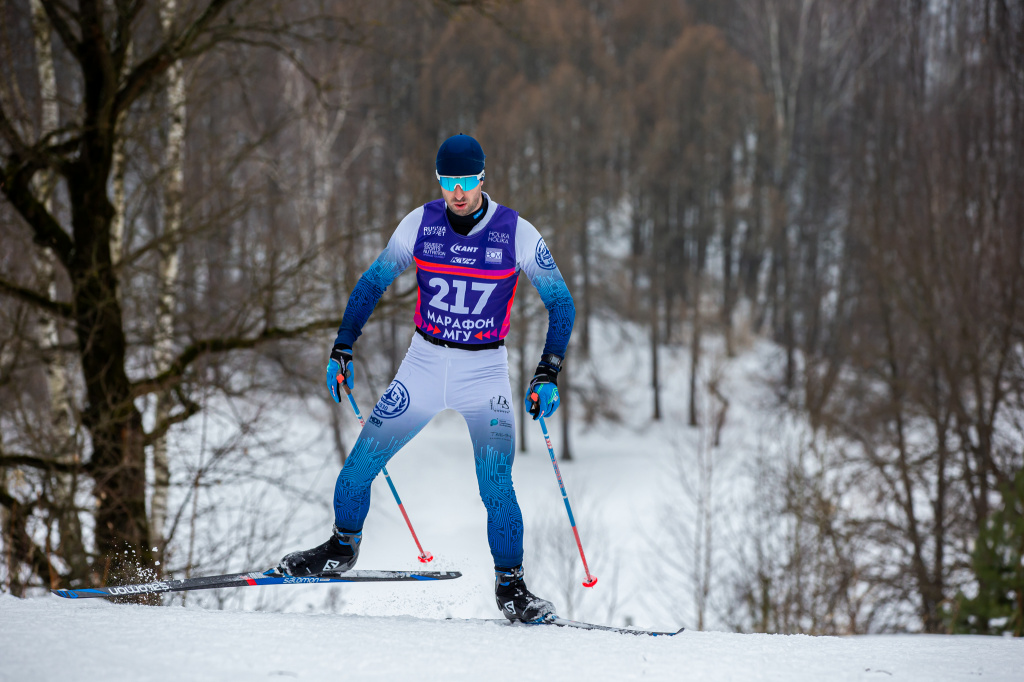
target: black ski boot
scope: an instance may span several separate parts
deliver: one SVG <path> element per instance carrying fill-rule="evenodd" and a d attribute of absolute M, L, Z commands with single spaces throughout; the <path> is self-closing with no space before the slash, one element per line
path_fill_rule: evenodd
<path fill-rule="evenodd" d="M 539 622 L 550 616 L 555 616 L 555 609 L 551 602 L 541 599 L 532 594 L 526 587 L 523 568 L 519 566 L 508 570 L 500 569 L 495 570 L 496 581 L 495 588 L 495 594 L 497 606 L 509 621 L 520 621 L 530 623 Z"/>
<path fill-rule="evenodd" d="M 283 558 L 278 566 L 278 571 L 283 574 L 295 577 L 305 577 L 323 574 L 332 574 L 341 573 L 350 569 L 354 566 L 358 557 L 361 533 L 345 533 L 334 526 L 332 537 L 320 546 L 307 550 L 290 553 Z"/>

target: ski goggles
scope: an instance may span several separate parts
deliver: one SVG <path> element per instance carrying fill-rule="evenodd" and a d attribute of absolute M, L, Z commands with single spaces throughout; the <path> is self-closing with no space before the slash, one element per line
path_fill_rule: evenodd
<path fill-rule="evenodd" d="M 442 176 L 435 170 L 435 174 L 442 188 L 446 191 L 454 192 L 457 186 L 461 186 L 463 191 L 466 192 L 474 189 L 484 180 L 485 174 L 485 170 L 476 175 L 460 176 Z"/>

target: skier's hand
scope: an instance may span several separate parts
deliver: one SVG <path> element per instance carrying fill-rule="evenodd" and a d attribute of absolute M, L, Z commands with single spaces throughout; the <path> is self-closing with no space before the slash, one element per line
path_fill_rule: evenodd
<path fill-rule="evenodd" d="M 527 391 L 524 402 L 527 409 L 535 421 L 541 416 L 548 418 L 553 415 L 559 405 L 560 401 L 557 385 L 557 377 L 561 367 L 562 358 L 553 354 L 543 355 Z"/>
<path fill-rule="evenodd" d="M 353 363 L 352 349 L 341 344 L 336 344 L 331 352 L 326 374 L 326 382 L 330 393 L 335 402 L 340 403 L 340 381 L 345 381 L 350 391 L 354 388 Z"/>

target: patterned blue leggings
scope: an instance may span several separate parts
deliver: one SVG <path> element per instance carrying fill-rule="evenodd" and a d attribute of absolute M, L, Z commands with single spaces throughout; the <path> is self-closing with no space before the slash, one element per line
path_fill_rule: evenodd
<path fill-rule="evenodd" d="M 474 448 L 476 471 L 480 495 L 488 514 L 488 539 L 495 566 L 505 568 L 520 566 L 523 560 L 523 520 L 513 486 L 511 474 L 515 452 L 515 430 L 506 348 L 472 351 L 435 346 L 415 335 L 396 376 L 374 408 L 338 476 L 334 497 L 335 521 L 338 528 L 351 532 L 361 530 L 369 508 L 371 483 L 388 461 L 441 410 L 451 408 L 462 414 L 468 425 Z"/>

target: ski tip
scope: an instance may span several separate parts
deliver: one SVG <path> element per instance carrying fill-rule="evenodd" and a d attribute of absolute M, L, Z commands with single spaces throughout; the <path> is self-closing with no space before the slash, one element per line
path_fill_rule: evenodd
<path fill-rule="evenodd" d="M 665 637 L 671 637 L 679 634 L 684 632 L 685 628 L 681 628 L 674 632 L 668 631 L 663 632 L 653 631 L 649 632 L 641 631 L 636 631 L 637 633 L 648 634 L 652 636 Z"/>
<path fill-rule="evenodd" d="M 113 596 L 107 591 L 99 589 L 85 588 L 79 589 L 50 589 L 51 593 L 59 597 L 67 599 L 78 599 L 84 597 L 108 597 Z"/>
<path fill-rule="evenodd" d="M 445 571 L 443 572 L 427 572 L 420 574 L 416 573 L 412 574 L 412 577 L 417 580 L 423 580 L 427 581 L 434 580 L 445 580 L 458 578 L 462 576 L 461 572 L 455 571 Z"/>

